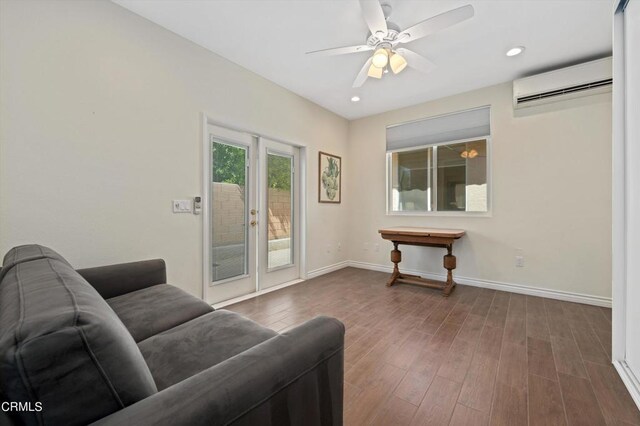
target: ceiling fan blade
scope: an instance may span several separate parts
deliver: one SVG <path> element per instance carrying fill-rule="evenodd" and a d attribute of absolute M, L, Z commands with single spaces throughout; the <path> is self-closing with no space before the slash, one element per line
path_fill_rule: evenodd
<path fill-rule="evenodd" d="M 361 52 L 368 51 L 372 50 L 372 47 L 365 45 L 361 45 L 357 46 L 350 46 L 334 48 L 318 50 L 309 52 L 305 54 L 312 55 L 326 56 L 337 55 L 355 53 Z"/>
<path fill-rule="evenodd" d="M 364 83 L 368 77 L 368 70 L 371 65 L 372 59 L 373 58 L 369 58 L 364 65 L 354 81 L 352 87 L 355 88 L 361 87 Z"/>
<path fill-rule="evenodd" d="M 396 52 L 405 58 L 408 66 L 424 73 L 428 73 L 435 69 L 436 65 L 432 62 L 424 57 L 410 50 L 403 48 L 397 48 Z"/>
<path fill-rule="evenodd" d="M 383 36 L 387 34 L 387 25 L 383 10 L 378 0 L 359 0 L 364 19 L 373 35 L 379 33 Z"/>
<path fill-rule="evenodd" d="M 467 5 L 440 14 L 425 20 L 401 32 L 397 38 L 400 43 L 407 43 L 434 33 L 471 18 L 474 16 L 474 9 L 472 5 Z"/>

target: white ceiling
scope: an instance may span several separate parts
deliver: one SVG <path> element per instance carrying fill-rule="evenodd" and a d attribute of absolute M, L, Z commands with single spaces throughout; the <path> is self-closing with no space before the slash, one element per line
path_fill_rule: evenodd
<path fill-rule="evenodd" d="M 612 49 L 612 1 L 605 0 L 389 0 L 393 10 L 390 20 L 404 28 L 442 12 L 470 3 L 475 9 L 475 18 L 405 46 L 425 56 L 437 64 L 436 70 L 426 75 L 408 68 L 399 75 L 386 74 L 382 80 L 369 79 L 360 89 L 352 89 L 352 82 L 370 53 L 323 57 L 305 55 L 306 51 L 349 45 L 364 44 L 368 31 L 357 0 L 112 0 L 128 9 L 348 119 L 352 119 L 403 107 L 507 81 L 526 75 L 607 55 Z M 509 58 L 504 55 L 509 47 L 524 45 L 527 50 L 520 56 Z M 357 94 L 363 99 L 358 103 L 351 103 L 350 98 Z"/>

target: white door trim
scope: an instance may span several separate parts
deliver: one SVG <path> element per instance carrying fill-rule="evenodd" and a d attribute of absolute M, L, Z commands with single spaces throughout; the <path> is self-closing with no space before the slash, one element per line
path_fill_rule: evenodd
<path fill-rule="evenodd" d="M 632 108 L 628 108 L 630 99 L 626 96 L 630 89 L 629 82 L 637 88 L 637 82 L 628 79 L 629 51 L 626 40 L 627 35 L 625 8 L 633 1 L 634 6 L 638 6 L 637 0 L 616 0 L 614 4 L 613 53 L 613 72 L 615 83 L 613 87 L 613 106 L 612 129 L 613 133 L 612 154 L 612 323 L 612 361 L 622 380 L 637 406 L 640 407 L 640 379 L 629 364 L 627 354 L 629 346 L 627 342 L 630 327 L 634 327 L 633 320 L 629 318 L 628 296 L 629 280 L 636 279 L 629 274 L 632 259 L 637 258 L 638 253 L 629 237 L 629 233 L 637 229 L 636 217 L 630 196 L 637 190 L 638 176 L 632 153 L 627 152 L 631 149 L 633 135 L 629 136 L 630 132 L 638 132 L 630 127 L 635 123 L 629 115 Z M 638 238 L 636 233 L 631 238 Z"/>
<path fill-rule="evenodd" d="M 202 226 L 202 230 L 201 234 L 202 238 L 202 299 L 208 302 L 208 296 L 209 284 L 211 281 L 211 268 L 208 261 L 211 257 L 211 223 L 210 219 L 211 215 L 210 202 L 211 192 L 210 188 L 211 174 L 209 170 L 209 144 L 209 120 L 204 112 L 201 116 L 202 130 L 201 172 L 202 178 L 201 206 Z"/>
<path fill-rule="evenodd" d="M 202 283 L 202 298 L 207 302 L 209 287 L 211 280 L 211 269 L 208 264 L 211 254 L 211 240 L 210 236 L 211 228 L 211 218 L 210 204 L 211 196 L 209 183 L 211 179 L 209 168 L 209 124 L 258 138 L 265 138 L 299 148 L 300 164 L 300 194 L 299 219 L 300 225 L 299 234 L 300 245 L 299 249 L 300 255 L 300 278 L 305 279 L 307 275 L 306 243 L 307 239 L 307 212 L 306 203 L 308 198 L 305 193 L 308 189 L 307 180 L 307 146 L 303 143 L 295 143 L 265 134 L 261 134 L 230 124 L 219 121 L 210 116 L 205 112 L 201 112 L 202 133 L 201 158 L 202 193 L 201 197 L 202 207 L 201 211 L 202 221 Z"/>
<path fill-rule="evenodd" d="M 616 82 L 613 88 L 613 97 L 612 184 L 612 314 L 612 357 L 614 362 L 624 362 L 626 353 L 626 274 L 627 264 L 626 241 L 626 189 L 625 154 L 626 137 L 625 84 L 624 13 L 615 13 L 614 20 L 613 69 Z"/>

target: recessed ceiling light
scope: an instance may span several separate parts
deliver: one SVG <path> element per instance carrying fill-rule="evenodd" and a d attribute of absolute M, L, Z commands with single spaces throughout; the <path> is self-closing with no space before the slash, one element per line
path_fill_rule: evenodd
<path fill-rule="evenodd" d="M 517 46 L 510 49 L 506 52 L 506 55 L 510 57 L 519 55 L 520 54 L 525 50 L 525 47 L 521 46 Z"/>
<path fill-rule="evenodd" d="M 353 96 L 351 99 L 352 102 L 358 102 L 360 101 L 360 97 L 358 96 Z"/>

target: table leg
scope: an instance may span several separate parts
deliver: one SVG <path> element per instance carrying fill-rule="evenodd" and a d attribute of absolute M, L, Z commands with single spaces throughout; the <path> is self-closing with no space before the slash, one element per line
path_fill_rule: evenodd
<path fill-rule="evenodd" d="M 452 253 L 452 246 L 450 243 L 447 247 L 447 253 L 443 259 L 443 265 L 446 270 L 447 268 L 447 279 L 445 287 L 443 289 L 443 296 L 447 297 L 451 292 L 456 284 L 453 279 L 452 270 L 456 268 L 456 257 Z"/>
<path fill-rule="evenodd" d="M 401 262 L 401 252 L 398 248 L 398 243 L 393 242 L 394 248 L 391 252 L 391 261 L 393 262 L 394 266 L 393 272 L 391 276 L 386 285 L 390 288 L 400 276 L 399 268 L 398 267 L 398 263 Z"/>

